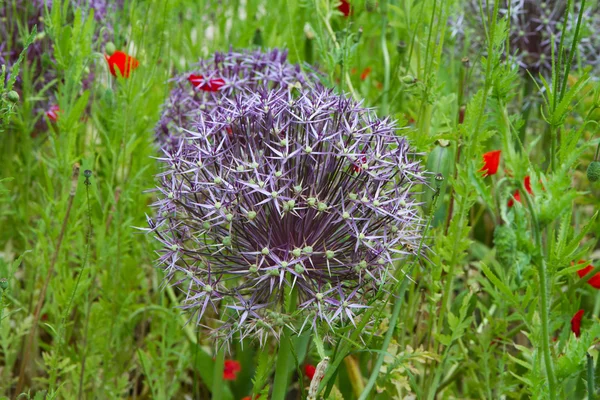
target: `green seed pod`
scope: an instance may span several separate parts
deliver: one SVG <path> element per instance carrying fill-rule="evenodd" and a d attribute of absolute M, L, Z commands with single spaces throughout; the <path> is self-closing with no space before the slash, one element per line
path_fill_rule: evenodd
<path fill-rule="evenodd" d="M 6 290 L 8 287 L 8 282 L 6 278 L 2 278 L 1 280 L 0 278 L 0 289 L 2 290 Z"/>
<path fill-rule="evenodd" d="M 7 94 L 7 100 L 11 102 L 12 103 L 16 103 L 18 102 L 20 98 L 18 93 L 15 91 L 9 91 Z"/>
<path fill-rule="evenodd" d="M 405 84 L 411 86 L 415 84 L 417 80 L 416 78 L 411 75 L 407 75 L 403 77 L 402 76 L 401 81 Z"/>
<path fill-rule="evenodd" d="M 589 181 L 592 182 L 597 182 L 600 178 L 600 162 L 596 161 L 592 161 L 589 165 L 587 169 L 587 176 Z"/>
<path fill-rule="evenodd" d="M 106 54 L 110 56 L 115 53 L 116 49 L 115 45 L 111 42 L 108 42 L 105 46 L 105 50 Z"/>
<path fill-rule="evenodd" d="M 366 0 L 365 5 L 366 11 L 368 12 L 372 12 L 376 10 L 377 8 L 377 1 L 375 0 Z"/>
<path fill-rule="evenodd" d="M 262 32 L 261 31 L 259 28 L 257 28 L 254 33 L 253 40 L 253 44 L 258 47 L 261 47 L 263 44 Z"/>
<path fill-rule="evenodd" d="M 497 225 L 494 231 L 494 244 L 496 248 L 496 259 L 505 267 L 509 268 L 513 266 L 515 262 L 515 256 L 517 249 L 517 240 L 515 232 L 507 225 Z"/>
<path fill-rule="evenodd" d="M 399 41 L 396 46 L 396 49 L 399 55 L 401 56 L 405 54 L 407 49 L 407 45 L 406 42 L 403 41 Z"/>

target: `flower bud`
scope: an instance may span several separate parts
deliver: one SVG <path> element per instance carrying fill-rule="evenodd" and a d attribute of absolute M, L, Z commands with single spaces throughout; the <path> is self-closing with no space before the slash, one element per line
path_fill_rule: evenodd
<path fill-rule="evenodd" d="M 16 91 L 12 91 L 12 90 L 7 93 L 7 100 L 11 102 L 12 103 L 16 103 L 18 102 L 20 98 L 18 93 Z"/>
<path fill-rule="evenodd" d="M 401 56 L 405 54 L 407 49 L 407 43 L 402 40 L 398 42 L 396 46 L 396 49 L 399 55 L 401 55 Z"/>
<path fill-rule="evenodd" d="M 2 278 L 1 280 L 0 278 L 0 289 L 2 290 L 6 290 L 8 287 L 8 282 L 6 278 Z"/>
<path fill-rule="evenodd" d="M 600 162 L 596 161 L 592 161 L 589 165 L 587 169 L 587 176 L 589 181 L 592 182 L 597 182 L 600 178 Z"/>
<path fill-rule="evenodd" d="M 410 86 L 414 85 L 417 81 L 417 79 L 411 75 L 407 75 L 401 78 L 402 83 L 406 84 L 406 85 Z"/>
<path fill-rule="evenodd" d="M 108 56 L 110 56 L 114 54 L 116 50 L 116 49 L 115 45 L 111 42 L 108 42 L 105 46 L 105 51 Z"/>
<path fill-rule="evenodd" d="M 375 0 L 366 0 L 365 7 L 367 12 L 372 12 L 376 10 L 377 8 L 377 1 Z"/>

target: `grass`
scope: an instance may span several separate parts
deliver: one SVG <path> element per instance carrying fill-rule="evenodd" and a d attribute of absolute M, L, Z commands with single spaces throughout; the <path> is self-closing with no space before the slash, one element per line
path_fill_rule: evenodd
<path fill-rule="evenodd" d="M 0 278 L 7 278 L 7 287 L 0 292 L 0 397 L 5 398 L 193 398 L 238 399 L 272 389 L 277 398 L 300 398 L 309 392 L 304 366 L 328 358 L 319 390 L 327 398 L 362 399 L 415 398 L 596 398 L 600 300 L 597 289 L 584 282 L 598 272 L 598 185 L 588 180 L 584 171 L 596 155 L 600 96 L 595 70 L 585 70 L 575 44 L 592 34 L 586 26 L 566 34 L 557 46 L 553 69 L 545 78 L 519 70 L 504 56 L 511 27 L 499 11 L 504 1 L 490 2 L 483 39 L 467 32 L 466 43 L 484 40 L 480 47 L 464 45 L 453 36 L 448 21 L 465 7 L 462 1 L 355 1 L 349 18 L 337 11 L 337 1 L 311 0 L 278 2 L 262 0 L 220 2 L 181 0 L 131 0 L 98 24 L 91 10 L 56 0 L 32 35 L 27 25 L 18 26 L 18 40 L 6 43 L 21 50 L 28 42 L 51 44 L 55 62 L 40 66 L 41 61 L 26 59 L 12 70 L 20 100 L 9 100 L 10 82 L 1 88 L 0 193 Z M 163 273 L 155 267 L 157 243 L 135 227 L 146 228 L 158 168 L 153 130 L 171 88 L 170 77 L 217 50 L 287 47 L 291 62 L 317 66 L 325 83 L 396 119 L 430 173 L 430 186 L 422 189 L 422 215 L 427 219 L 426 257 L 408 261 L 395 273 L 400 282 L 384 308 L 365 311 L 357 329 L 346 329 L 324 339 L 316 335 L 292 337 L 278 354 L 277 344 L 233 343 L 229 353 L 215 352 L 213 343 L 178 310 L 183 295 L 162 285 Z M 105 33 L 117 48 L 136 56 L 141 65 L 127 78 L 111 76 L 104 58 Z M 482 153 L 501 148 L 501 167 L 496 175 L 482 177 Z M 237 359 L 242 367 L 235 381 L 222 381 L 224 359 Z M 572 334 L 570 320 L 578 309 L 585 309 L 580 338 Z M 60 106 L 60 117 L 53 123 L 38 110 L 51 103 Z M 56 80 L 40 83 L 39 68 L 55 70 Z M 580 259 L 594 267 L 593 273 L 579 278 Z M 510 229 L 510 239 L 499 239 L 498 226 Z M 366 326 L 367 315 L 375 319 L 373 326 Z M 523 182 L 530 176 L 531 194 Z M 91 85 L 82 85 L 92 71 Z"/>

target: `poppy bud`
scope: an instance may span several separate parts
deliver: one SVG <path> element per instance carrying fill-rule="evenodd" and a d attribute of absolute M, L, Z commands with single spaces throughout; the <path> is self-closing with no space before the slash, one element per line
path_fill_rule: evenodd
<path fill-rule="evenodd" d="M 508 225 L 498 225 L 494 230 L 493 238 L 496 249 L 496 258 L 503 266 L 508 268 L 512 267 L 515 262 L 515 258 L 517 247 L 517 238 L 515 233 Z"/>
<path fill-rule="evenodd" d="M 411 75 L 407 75 L 403 77 L 402 76 L 401 80 L 403 83 L 410 86 L 414 85 L 417 81 L 418 80 Z"/>
<path fill-rule="evenodd" d="M 366 10 L 366 11 L 371 12 L 375 11 L 377 8 L 377 1 L 375 0 L 366 0 L 365 6 Z"/>
<path fill-rule="evenodd" d="M 106 54 L 110 56 L 115 53 L 116 49 L 115 45 L 111 42 L 108 42 L 105 46 L 105 50 Z"/>
<path fill-rule="evenodd" d="M 396 46 L 396 49 L 399 55 L 404 55 L 406 52 L 407 46 L 406 42 L 401 40 L 401 41 L 398 42 Z"/>
<path fill-rule="evenodd" d="M 589 164 L 589 165 L 587 169 L 587 177 L 590 182 L 597 182 L 600 178 L 600 162 L 594 161 Z"/>
<path fill-rule="evenodd" d="M 316 35 L 314 31 L 309 23 L 306 23 L 304 27 L 304 33 L 305 35 L 308 40 L 312 40 L 315 39 Z"/>
<path fill-rule="evenodd" d="M 12 103 L 16 103 L 18 102 L 20 98 L 18 93 L 15 91 L 9 91 L 7 94 L 7 99 Z"/>
<path fill-rule="evenodd" d="M 253 44 L 256 46 L 260 47 L 263 45 L 263 41 L 262 34 L 261 30 L 257 28 L 255 31 L 253 38 Z"/>
<path fill-rule="evenodd" d="M 8 282 L 6 278 L 2 278 L 1 280 L 0 278 L 0 289 L 2 290 L 6 290 L 8 287 Z"/>

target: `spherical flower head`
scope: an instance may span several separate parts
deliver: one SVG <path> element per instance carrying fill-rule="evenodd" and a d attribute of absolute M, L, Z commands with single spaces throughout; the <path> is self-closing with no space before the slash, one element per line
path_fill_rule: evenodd
<path fill-rule="evenodd" d="M 349 98 L 321 89 L 299 92 L 283 89 L 240 94 L 233 99 L 226 99 L 210 114 L 204 115 L 184 142 L 161 159 L 166 169 L 159 176 L 160 199 L 156 203 L 158 218 L 149 224 L 163 246 L 160 264 L 167 274 L 167 280 L 174 282 L 187 292 L 184 307 L 197 312 L 199 323 L 209 306 L 223 323 L 221 332 L 229 338 L 238 331 L 242 337 L 277 337 L 283 326 L 315 327 L 322 322 L 334 327 L 340 324 L 354 324 L 356 314 L 362 312 L 393 280 L 395 263 L 419 249 L 422 225 L 413 193 L 415 186 L 423 184 L 423 174 L 405 138 L 401 136 L 392 122 L 381 119 Z M 295 292 L 296 313 L 288 314 L 284 303 Z M 361 171 L 353 168 L 357 160 L 364 160 Z"/>
<path fill-rule="evenodd" d="M 315 85 L 318 80 L 313 74 L 304 73 L 298 65 L 293 65 L 287 61 L 287 52 L 275 49 L 267 52 L 242 50 L 238 52 L 232 50 L 225 53 L 218 52 L 208 59 L 202 60 L 193 67 L 192 71 L 181 74 L 174 79 L 175 86 L 171 93 L 169 100 L 165 104 L 162 116 L 156 128 L 157 139 L 160 144 L 175 147 L 182 135 L 181 131 L 185 129 L 191 129 L 190 123 L 198 119 L 199 114 L 212 112 L 223 100 L 233 98 L 235 94 L 244 91 L 255 92 L 260 89 L 284 89 L 290 87 L 305 87 L 309 85 Z"/>

